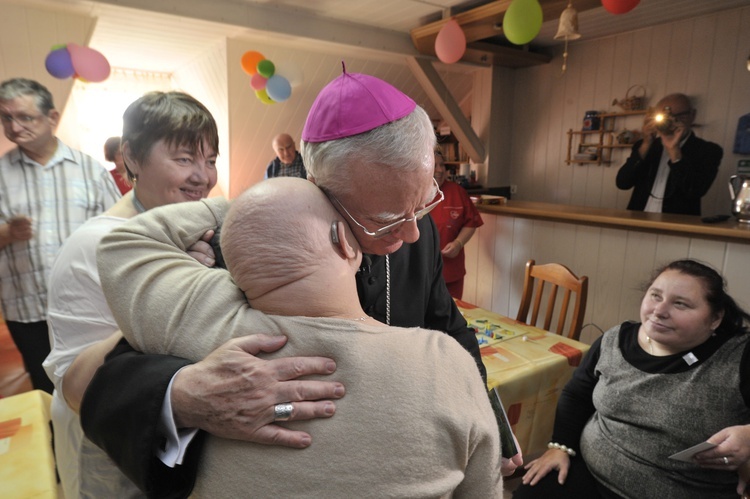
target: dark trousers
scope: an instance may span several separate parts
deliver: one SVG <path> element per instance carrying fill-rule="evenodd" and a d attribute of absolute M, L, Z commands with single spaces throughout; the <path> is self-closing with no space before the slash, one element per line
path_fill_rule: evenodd
<path fill-rule="evenodd" d="M 43 362 L 50 352 L 49 336 L 47 322 L 45 321 L 26 323 L 10 321 L 6 321 L 7 326 L 13 340 L 23 359 L 25 367 L 30 376 L 33 387 L 47 392 L 51 394 L 54 388 L 53 384 L 42 367 Z"/>

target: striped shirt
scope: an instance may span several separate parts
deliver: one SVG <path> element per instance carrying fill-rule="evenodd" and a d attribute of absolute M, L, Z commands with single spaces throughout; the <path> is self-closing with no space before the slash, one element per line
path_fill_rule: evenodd
<path fill-rule="evenodd" d="M 285 164 L 277 157 L 268 164 L 264 179 L 279 177 L 299 177 L 304 179 L 308 178 L 300 152 L 296 152 L 295 157 L 291 164 Z"/>
<path fill-rule="evenodd" d="M 11 216 L 24 215 L 32 219 L 33 238 L 29 240 L 17 242 L 0 249 L 0 298 L 5 320 L 23 322 L 36 322 L 46 320 L 47 297 L 47 281 L 50 269 L 59 249 L 66 238 L 88 219 L 104 212 L 120 198 L 119 192 L 109 172 L 98 162 L 89 156 L 70 148 L 58 139 L 58 147 L 52 158 L 43 166 L 29 158 L 17 148 L 10 151 L 0 158 L 0 223 L 6 223 Z"/>

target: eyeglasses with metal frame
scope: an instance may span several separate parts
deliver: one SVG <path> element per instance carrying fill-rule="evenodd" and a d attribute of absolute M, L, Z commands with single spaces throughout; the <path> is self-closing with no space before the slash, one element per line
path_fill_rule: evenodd
<path fill-rule="evenodd" d="M 22 114 L 15 116 L 8 114 L 0 114 L 0 122 L 5 126 L 10 125 L 13 121 L 22 127 L 26 127 L 31 125 L 44 115 L 31 116 L 31 115 Z"/>
<path fill-rule="evenodd" d="M 386 225 L 374 231 L 368 230 L 365 226 L 358 222 L 335 196 L 327 192 L 328 197 L 339 206 L 350 219 L 359 227 L 363 230 L 365 234 L 376 239 L 382 238 L 396 230 L 404 224 L 420 220 L 437 206 L 441 202 L 444 200 L 444 194 L 441 190 L 434 177 L 433 182 L 437 191 L 431 203 L 415 213 L 413 217 L 407 218 L 403 218 L 395 222 Z"/>

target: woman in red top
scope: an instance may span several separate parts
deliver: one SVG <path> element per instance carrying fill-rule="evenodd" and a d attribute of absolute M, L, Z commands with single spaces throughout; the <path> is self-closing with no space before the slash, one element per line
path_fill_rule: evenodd
<path fill-rule="evenodd" d="M 121 144 L 121 137 L 110 137 L 105 143 L 104 147 L 105 157 L 106 160 L 115 164 L 115 168 L 110 171 L 120 192 L 123 195 L 132 189 L 132 183 L 129 178 L 123 161 L 120 148 Z"/>
<path fill-rule="evenodd" d="M 438 228 L 440 239 L 440 245 L 444 264 L 443 273 L 450 295 L 457 299 L 462 299 L 465 270 L 465 253 L 463 248 L 473 235 L 477 227 L 483 225 L 483 220 L 463 187 L 451 181 L 446 181 L 447 176 L 444 161 L 440 152 L 436 151 L 434 177 L 444 194 L 445 200 L 430 213 Z"/>

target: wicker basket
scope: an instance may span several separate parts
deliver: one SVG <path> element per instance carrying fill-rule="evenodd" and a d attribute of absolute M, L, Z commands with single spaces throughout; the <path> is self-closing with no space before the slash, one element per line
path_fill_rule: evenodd
<path fill-rule="evenodd" d="M 633 111 L 645 109 L 646 99 L 646 89 L 641 85 L 633 85 L 627 90 L 625 99 L 621 100 L 614 99 L 611 105 L 616 105 L 620 107 L 625 111 Z"/>

